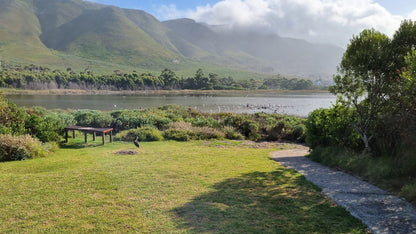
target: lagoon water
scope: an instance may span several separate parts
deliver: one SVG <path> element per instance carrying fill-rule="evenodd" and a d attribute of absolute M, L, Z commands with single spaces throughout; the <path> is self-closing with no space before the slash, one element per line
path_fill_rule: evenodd
<path fill-rule="evenodd" d="M 326 108 L 335 103 L 336 97 L 329 93 L 284 94 L 253 94 L 248 94 L 189 95 L 131 95 L 127 96 L 117 95 L 38 95 L 7 95 L 8 98 L 19 106 L 27 106 L 25 107 L 40 106 L 49 109 L 89 109 L 102 110 L 135 109 L 164 106 L 170 104 L 176 104 L 187 107 L 191 107 L 203 112 L 213 113 L 220 112 L 249 113 L 261 112 L 272 113 L 287 114 L 299 116 L 306 116 L 313 110 L 321 107 Z"/>

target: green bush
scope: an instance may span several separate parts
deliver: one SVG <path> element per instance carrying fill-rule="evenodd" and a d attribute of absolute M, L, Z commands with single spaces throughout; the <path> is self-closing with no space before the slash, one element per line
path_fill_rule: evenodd
<path fill-rule="evenodd" d="M 57 146 L 54 144 L 43 145 L 37 140 L 28 135 L 14 136 L 6 134 L 7 135 L 0 135 L 0 161 L 15 161 L 22 160 L 39 157 L 44 157 L 50 152 L 55 150 Z"/>
<path fill-rule="evenodd" d="M 223 130 L 226 139 L 235 140 L 243 140 L 244 138 L 244 136 L 233 128 L 231 127 L 225 127 Z"/>
<path fill-rule="evenodd" d="M 310 113 L 305 123 L 306 127 L 306 142 L 309 147 L 313 149 L 319 146 L 341 146 L 359 150 L 363 148 L 361 141 L 359 136 L 353 128 L 354 119 L 352 110 L 338 103 L 329 109 L 317 109 Z"/>
<path fill-rule="evenodd" d="M 178 141 L 201 140 L 216 139 L 220 139 L 224 138 L 225 134 L 213 128 L 205 127 L 192 127 L 191 123 L 181 122 L 177 122 L 171 124 L 169 129 L 165 131 L 164 135 L 166 139 L 176 140 Z"/>
<path fill-rule="evenodd" d="M 203 127 L 218 128 L 219 126 L 219 122 L 211 117 L 196 117 L 198 118 L 193 118 L 188 122 L 191 122 L 193 127 Z"/>
<path fill-rule="evenodd" d="M 118 133 L 116 139 L 119 139 L 123 141 L 132 141 L 136 139 L 136 137 L 138 137 L 140 142 L 141 141 L 149 141 L 147 142 L 154 141 L 162 141 L 163 137 L 162 132 L 155 128 L 149 127 L 144 127 L 142 128 L 132 129 L 124 131 Z"/>
<path fill-rule="evenodd" d="M 194 134 L 193 132 L 188 130 L 173 129 L 169 129 L 164 131 L 164 135 L 165 139 L 179 141 L 188 141 L 194 138 Z"/>
<path fill-rule="evenodd" d="M 413 183 L 405 185 L 401 188 L 400 195 L 402 196 L 409 201 L 412 201 L 414 203 L 416 200 L 416 182 Z"/>
<path fill-rule="evenodd" d="M 224 133 L 221 132 L 213 128 L 207 127 L 195 127 L 194 129 L 195 135 L 195 139 L 197 140 L 201 140 L 218 139 L 222 139 L 225 137 Z"/>
<path fill-rule="evenodd" d="M 72 113 L 76 122 L 76 125 L 82 126 L 89 127 L 103 128 L 111 126 L 112 120 L 113 120 L 110 114 L 108 113 L 103 112 L 94 110 L 80 110 L 72 112 Z"/>
<path fill-rule="evenodd" d="M 306 137 L 305 135 L 306 129 L 305 125 L 298 125 L 293 128 L 293 140 L 297 141 L 298 142 L 305 142 L 305 137 Z"/>
<path fill-rule="evenodd" d="M 43 142 L 52 142 L 50 141 L 58 142 L 61 138 L 64 133 L 64 128 L 69 125 L 74 125 L 75 121 L 72 115 L 68 113 L 64 112 L 58 112 L 58 113 L 46 110 L 46 109 L 38 107 L 34 107 L 36 108 L 27 109 L 28 116 L 25 122 L 25 128 L 27 133 L 37 138 Z"/>
<path fill-rule="evenodd" d="M 5 97 L 1 95 L 0 96 L 0 134 L 14 134 L 18 135 L 26 133 L 25 128 L 25 123 L 27 116 L 27 115 L 23 108 L 18 108 L 15 104 L 11 102 Z"/>
<path fill-rule="evenodd" d="M 164 130 L 162 129 L 167 129 L 169 125 L 173 122 L 170 118 L 162 117 L 160 118 L 156 118 L 154 121 L 154 125 L 159 129 Z"/>

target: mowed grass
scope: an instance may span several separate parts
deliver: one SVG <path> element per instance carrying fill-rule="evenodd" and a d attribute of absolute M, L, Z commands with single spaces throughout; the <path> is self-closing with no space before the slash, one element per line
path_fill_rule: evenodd
<path fill-rule="evenodd" d="M 249 148 L 238 143 L 226 144 L 219 142 L 167 142 L 142 143 L 140 150 L 131 143 L 116 142 L 100 147 L 99 142 L 86 145 L 81 144 L 82 139 L 72 142 L 49 157 L 18 162 L 0 163 L 0 232 L 55 232 L 111 232 L 124 233 L 128 232 L 147 233 L 279 233 L 366 233 L 366 228 L 362 223 L 348 214 L 344 209 L 334 205 L 321 195 L 316 187 L 305 180 L 303 176 L 286 169 L 269 159 L 269 154 L 272 149 L 261 149 Z M 120 155 L 114 153 L 121 150 L 128 151 L 138 151 L 137 155 Z"/>

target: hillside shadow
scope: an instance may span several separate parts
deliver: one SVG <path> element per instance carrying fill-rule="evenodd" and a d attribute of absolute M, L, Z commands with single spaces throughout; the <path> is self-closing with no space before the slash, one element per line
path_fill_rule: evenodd
<path fill-rule="evenodd" d="M 237 178 L 228 179 L 213 186 L 213 191 L 194 198 L 191 202 L 171 210 L 183 223 L 179 226 L 192 232 L 203 233 L 300 233 L 310 232 L 327 233 L 339 232 L 347 233 L 365 229 L 361 222 L 349 215 L 343 208 L 335 207 L 317 192 L 317 187 L 306 181 L 303 176 L 296 176 L 283 170 L 269 173 L 257 172 L 245 174 Z"/>

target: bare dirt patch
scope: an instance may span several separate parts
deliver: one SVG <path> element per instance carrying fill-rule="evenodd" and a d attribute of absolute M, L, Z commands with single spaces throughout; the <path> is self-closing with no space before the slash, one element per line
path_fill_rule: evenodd
<path fill-rule="evenodd" d="M 304 156 L 309 154 L 309 148 L 304 146 L 298 146 L 298 148 L 291 149 L 287 149 L 273 152 L 271 155 L 273 158 L 286 157 L 297 157 Z"/>
<path fill-rule="evenodd" d="M 131 150 L 130 150 L 120 150 L 122 151 L 118 151 L 113 154 L 126 155 L 135 155 L 139 152 Z"/>
<path fill-rule="evenodd" d="M 203 144 L 208 145 L 212 147 L 223 148 L 237 147 L 242 148 L 248 148 L 265 149 L 269 149 L 278 148 L 279 150 L 294 149 L 304 149 L 308 150 L 308 148 L 302 145 L 292 143 L 280 142 L 259 142 L 244 140 L 218 140 L 216 141 L 207 141 Z"/>

